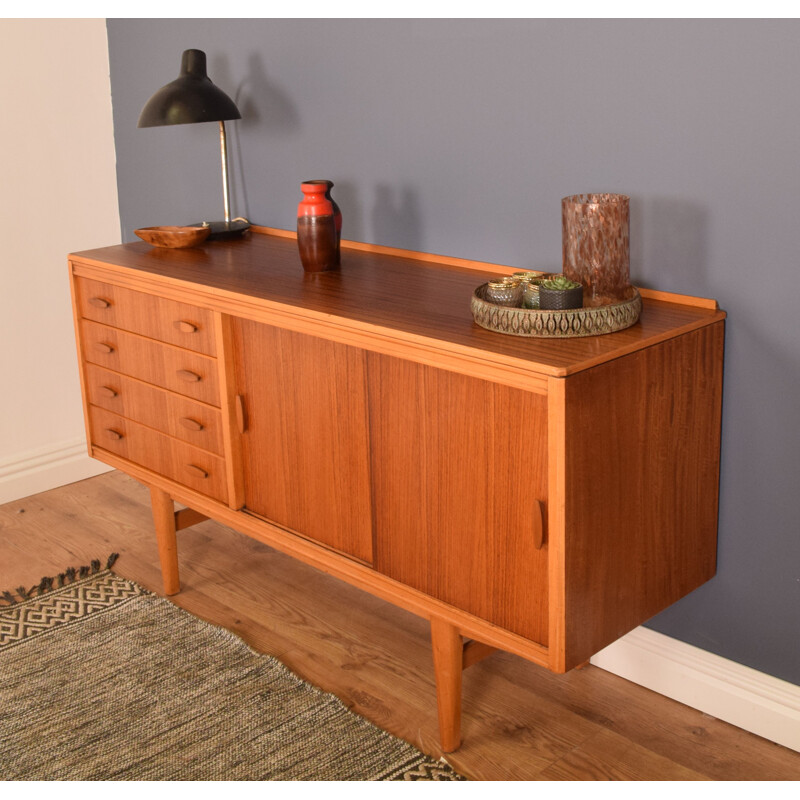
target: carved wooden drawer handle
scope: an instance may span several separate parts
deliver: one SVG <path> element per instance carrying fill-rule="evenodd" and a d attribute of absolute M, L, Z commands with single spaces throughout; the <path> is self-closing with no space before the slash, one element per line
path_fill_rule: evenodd
<path fill-rule="evenodd" d="M 176 373 L 179 378 L 184 381 L 189 382 L 198 382 L 202 380 L 201 376 L 195 373 L 188 370 L 178 370 Z"/>
<path fill-rule="evenodd" d="M 195 477 L 204 479 L 208 478 L 209 474 L 206 470 L 196 465 L 192 464 L 186 465 L 186 469 L 190 471 Z"/>
<path fill-rule="evenodd" d="M 101 297 L 93 297 L 88 299 L 88 303 L 93 306 L 101 309 L 110 308 L 111 302 Z"/>
<path fill-rule="evenodd" d="M 104 385 L 100 387 L 99 391 L 107 397 L 114 398 L 118 396 L 118 391 L 107 385 Z"/>
<path fill-rule="evenodd" d="M 533 528 L 534 546 L 537 550 L 543 547 L 545 541 L 544 528 L 545 530 L 544 508 L 544 504 L 540 501 L 536 499 L 533 512 Z"/>
<path fill-rule="evenodd" d="M 104 353 L 109 354 L 114 353 L 115 349 L 112 345 L 104 342 L 96 342 L 95 345 L 97 349 Z"/>
<path fill-rule="evenodd" d="M 175 327 L 179 330 L 184 333 L 194 333 L 198 331 L 198 326 L 195 324 L 185 320 L 180 320 L 175 322 Z"/>
<path fill-rule="evenodd" d="M 116 430 L 111 428 L 106 428 L 105 432 L 108 437 L 114 440 L 120 440 L 124 438 L 124 434 Z"/>
<path fill-rule="evenodd" d="M 179 419 L 179 423 L 184 427 L 192 431 L 201 431 L 204 429 L 204 425 L 200 422 L 192 418 L 185 417 Z"/>

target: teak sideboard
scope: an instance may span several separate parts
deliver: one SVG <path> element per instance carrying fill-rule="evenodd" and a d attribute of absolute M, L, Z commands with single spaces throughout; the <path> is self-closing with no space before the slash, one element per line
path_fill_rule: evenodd
<path fill-rule="evenodd" d="M 572 339 L 525 338 L 490 332 L 473 323 L 470 295 L 486 278 L 513 268 L 344 242 L 340 271 L 304 275 L 295 239 L 285 232 L 256 227 L 246 238 L 179 250 L 155 248 L 139 242 L 72 254 L 69 263 L 89 453 L 150 487 L 165 593 L 179 592 L 176 531 L 209 517 L 430 620 L 442 748 L 449 752 L 460 745 L 461 670 L 498 648 L 560 673 L 585 663 L 593 654 L 711 578 L 715 573 L 724 328 L 725 315 L 715 301 L 644 290 L 640 322 L 616 334 Z"/>

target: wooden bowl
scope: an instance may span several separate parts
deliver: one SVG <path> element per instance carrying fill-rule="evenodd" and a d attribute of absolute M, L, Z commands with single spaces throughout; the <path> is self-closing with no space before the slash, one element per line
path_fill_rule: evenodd
<path fill-rule="evenodd" d="M 210 227 L 206 226 L 158 226 L 139 229 L 133 231 L 137 236 L 153 246 L 171 248 L 184 248 L 199 245 L 207 239 L 210 233 Z"/>

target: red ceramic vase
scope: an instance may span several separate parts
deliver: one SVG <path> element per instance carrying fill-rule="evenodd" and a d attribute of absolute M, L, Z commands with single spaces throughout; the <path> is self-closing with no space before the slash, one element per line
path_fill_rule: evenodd
<path fill-rule="evenodd" d="M 333 185 L 329 180 L 312 180 L 301 183 L 303 198 L 298 206 L 297 217 L 297 235 L 301 261 L 306 272 L 317 272 L 335 269 L 339 266 L 339 241 L 341 226 L 341 214 L 330 196 L 330 189 Z M 337 210 L 339 219 L 339 229 L 337 232 Z"/>

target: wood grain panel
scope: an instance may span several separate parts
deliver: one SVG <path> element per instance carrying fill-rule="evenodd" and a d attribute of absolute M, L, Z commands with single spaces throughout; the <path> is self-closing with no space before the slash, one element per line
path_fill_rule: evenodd
<path fill-rule="evenodd" d="M 212 406 L 192 400 L 136 379 L 87 363 L 85 369 L 88 402 L 119 414 L 218 455 L 223 455 L 222 425 L 220 411 Z"/>
<path fill-rule="evenodd" d="M 226 503 L 227 495 L 224 460 L 208 452 L 179 441 L 101 408 L 89 406 L 91 443 L 211 497 Z"/>
<path fill-rule="evenodd" d="M 626 330 L 609 335 L 559 340 L 528 338 L 493 333 L 474 324 L 469 303 L 475 288 L 499 270 L 488 263 L 485 271 L 411 257 L 343 248 L 341 270 L 310 276 L 303 272 L 296 242 L 283 237 L 253 234 L 238 241 L 207 243 L 198 248 L 168 251 L 137 242 L 75 254 L 75 270 L 90 269 L 92 264 L 111 266 L 123 281 L 130 270 L 135 270 L 135 285 L 153 284 L 155 292 L 170 288 L 178 300 L 202 289 L 205 295 L 196 302 L 218 301 L 222 312 L 248 316 L 248 308 L 283 311 L 289 324 L 303 320 L 307 331 L 315 324 L 319 335 L 338 335 L 342 327 L 364 334 L 362 346 L 369 347 L 369 335 L 390 336 L 409 345 L 419 345 L 422 339 L 447 354 L 457 363 L 459 358 L 469 358 L 495 365 L 507 365 L 547 375 L 564 376 L 673 336 L 676 330 L 704 326 L 725 316 L 713 308 L 691 307 L 679 303 L 646 300 L 640 322 Z"/>
<path fill-rule="evenodd" d="M 219 386 L 216 359 L 93 322 L 81 319 L 80 326 L 84 360 L 219 407 L 220 403 Z M 199 379 L 185 379 L 194 376 Z"/>
<path fill-rule="evenodd" d="M 720 322 L 566 380 L 566 667 L 574 666 L 711 578 L 715 573 L 718 500 L 724 323 Z"/>
<path fill-rule="evenodd" d="M 366 406 L 365 353 L 354 348 L 244 320 L 233 320 L 233 329 L 237 392 L 242 395 L 248 425 L 242 437 L 246 507 L 254 513 L 365 562 L 372 563 L 372 519 L 369 473 L 369 448 Z"/>
<path fill-rule="evenodd" d="M 227 467 L 228 493 L 229 506 L 234 509 L 240 509 L 244 504 L 244 490 L 243 463 L 237 413 L 243 413 L 242 399 L 237 393 L 235 374 L 235 359 L 233 351 L 233 342 L 232 319 L 226 315 L 215 313 L 215 337 L 218 344 L 218 371 L 221 390 L 221 404 L 224 453 Z"/>
<path fill-rule="evenodd" d="M 416 590 L 377 572 L 372 566 L 342 555 L 329 547 L 296 534 L 245 511 L 237 511 L 159 474 L 126 460 L 110 452 L 94 449 L 93 456 L 116 469 L 122 470 L 136 480 L 148 486 L 157 486 L 167 492 L 175 501 L 191 508 L 218 522 L 366 592 L 428 620 L 436 617 L 455 626 L 463 635 L 507 652 L 516 654 L 538 665 L 545 666 L 549 663 L 548 648 Z"/>
<path fill-rule="evenodd" d="M 212 356 L 216 353 L 211 311 L 196 306 L 125 288 L 101 281 L 77 277 L 75 281 L 76 299 L 81 317 L 126 330 Z"/>
<path fill-rule="evenodd" d="M 542 644 L 547 644 L 547 546 L 536 550 L 534 533 L 539 501 L 547 501 L 547 420 L 546 397 L 370 353 L 368 363 L 373 478 L 375 487 L 376 568 L 384 574 Z"/>
<path fill-rule="evenodd" d="M 566 470 L 565 435 L 565 380 L 551 377 L 548 381 L 547 410 L 548 432 L 548 517 L 547 521 L 549 550 L 548 574 L 549 578 L 549 668 L 559 673 L 566 671 L 565 660 L 565 549 L 566 545 L 565 502 Z"/>

